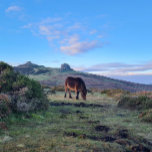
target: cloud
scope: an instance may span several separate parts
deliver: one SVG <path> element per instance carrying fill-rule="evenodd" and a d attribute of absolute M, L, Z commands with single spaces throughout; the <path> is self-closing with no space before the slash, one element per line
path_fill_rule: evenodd
<path fill-rule="evenodd" d="M 21 27 L 24 29 L 28 29 L 32 27 L 33 25 L 30 23 Z"/>
<path fill-rule="evenodd" d="M 80 70 L 83 71 L 91 73 L 99 74 L 109 76 L 118 76 L 135 75 L 142 75 L 140 74 L 144 75 L 149 74 L 151 73 L 152 75 L 152 61 L 149 62 L 140 64 L 134 64 L 118 63 L 110 63 L 102 64 L 98 64 L 88 67 L 82 67 L 84 68 Z"/>
<path fill-rule="evenodd" d="M 71 44 L 67 46 L 62 46 L 60 47 L 61 51 L 69 55 L 73 55 L 85 52 L 96 48 L 99 46 L 96 41 L 86 42 L 88 41 L 83 41 L 81 42 L 76 42 Z"/>
<path fill-rule="evenodd" d="M 87 27 L 84 26 L 83 23 L 75 22 L 65 19 L 66 18 L 57 17 L 53 18 L 49 17 L 47 18 L 42 20 L 42 21 L 35 23 L 29 23 L 26 25 L 22 26 L 23 29 L 30 29 L 33 34 L 37 36 L 37 35 L 42 37 L 46 39 L 49 43 L 51 47 L 57 47 L 54 49 L 56 49 L 68 55 L 74 55 L 90 51 L 96 48 L 102 48 L 105 43 L 101 42 L 101 39 L 98 37 L 99 33 L 98 31 L 94 29 L 89 29 L 88 31 Z"/>
<path fill-rule="evenodd" d="M 97 33 L 97 30 L 91 30 L 90 33 L 92 35 Z"/>
<path fill-rule="evenodd" d="M 15 6 L 10 6 L 4 11 L 7 13 L 11 12 L 20 11 L 21 9 L 21 7 L 17 6 L 13 5 Z"/>

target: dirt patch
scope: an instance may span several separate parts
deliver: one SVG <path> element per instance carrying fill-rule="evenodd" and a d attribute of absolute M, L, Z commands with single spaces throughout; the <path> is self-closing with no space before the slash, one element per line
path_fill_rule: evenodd
<path fill-rule="evenodd" d="M 79 135 L 74 132 L 64 132 L 64 135 L 68 136 L 77 137 L 79 137 L 77 136 Z"/>
<path fill-rule="evenodd" d="M 137 145 L 131 147 L 132 152 L 150 152 L 150 149 L 149 149 L 141 144 Z"/>
<path fill-rule="evenodd" d="M 97 137 L 99 136 L 87 136 L 88 139 L 99 141 L 110 142 L 112 142 L 116 140 L 116 138 L 111 136 Z"/>
<path fill-rule="evenodd" d="M 81 114 L 85 112 L 79 111 L 81 110 L 76 110 L 76 114 Z"/>
<path fill-rule="evenodd" d="M 128 138 L 129 137 L 129 133 L 127 129 L 120 129 L 116 131 L 118 132 L 115 134 L 121 138 Z"/>
<path fill-rule="evenodd" d="M 117 139 L 115 142 L 121 145 L 127 146 L 125 145 L 130 145 L 130 142 L 126 140 L 122 139 Z"/>
<path fill-rule="evenodd" d="M 105 104 L 104 106 L 99 104 L 87 104 L 82 102 L 78 103 L 72 103 L 58 102 L 51 102 L 50 105 L 53 106 L 69 106 L 82 107 L 105 107 Z"/>
<path fill-rule="evenodd" d="M 111 129 L 107 126 L 101 125 L 97 125 L 95 128 L 96 131 L 103 131 L 107 132 Z"/>
<path fill-rule="evenodd" d="M 64 135 L 69 136 L 71 136 L 75 138 L 77 137 L 82 138 L 89 139 L 97 141 L 99 141 L 112 142 L 116 140 L 117 139 L 111 136 L 107 136 L 101 137 L 90 135 L 82 134 L 78 134 L 74 132 L 64 132 Z"/>

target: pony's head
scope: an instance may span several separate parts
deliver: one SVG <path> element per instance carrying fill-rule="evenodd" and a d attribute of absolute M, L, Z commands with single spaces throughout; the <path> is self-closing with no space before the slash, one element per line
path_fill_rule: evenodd
<path fill-rule="evenodd" d="M 81 91 L 81 95 L 84 101 L 85 100 L 86 100 L 87 91 L 88 90 L 84 89 Z"/>

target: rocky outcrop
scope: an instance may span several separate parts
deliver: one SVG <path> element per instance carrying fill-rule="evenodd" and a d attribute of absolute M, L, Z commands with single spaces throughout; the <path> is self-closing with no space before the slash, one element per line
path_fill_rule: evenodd
<path fill-rule="evenodd" d="M 73 71 L 73 69 L 71 69 L 70 65 L 66 63 L 65 63 L 61 65 L 61 72 L 64 72 Z"/>

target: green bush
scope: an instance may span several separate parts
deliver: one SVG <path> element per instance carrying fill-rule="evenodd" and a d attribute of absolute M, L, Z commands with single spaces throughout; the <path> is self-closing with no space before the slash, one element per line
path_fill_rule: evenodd
<path fill-rule="evenodd" d="M 6 93 L 11 95 L 11 99 L 10 106 L 13 112 L 25 112 L 41 110 L 47 109 L 49 103 L 43 91 L 43 89 L 40 84 L 40 83 L 34 80 L 32 80 L 27 77 L 16 72 L 14 72 L 13 68 L 7 64 L 3 62 L 0 62 L 0 92 L 2 93 Z M 5 106 L 3 106 L 4 108 L 5 110 Z"/>
<path fill-rule="evenodd" d="M 14 68 L 6 63 L 2 62 L 0 62 L 0 75 L 4 70 L 8 70 L 12 71 L 13 69 Z"/>
<path fill-rule="evenodd" d="M 152 108 L 152 98 L 145 96 L 136 96 L 138 97 L 134 96 L 136 97 L 132 96 L 125 96 L 121 98 L 118 104 L 118 107 L 121 107 L 133 109 L 148 109 Z"/>

